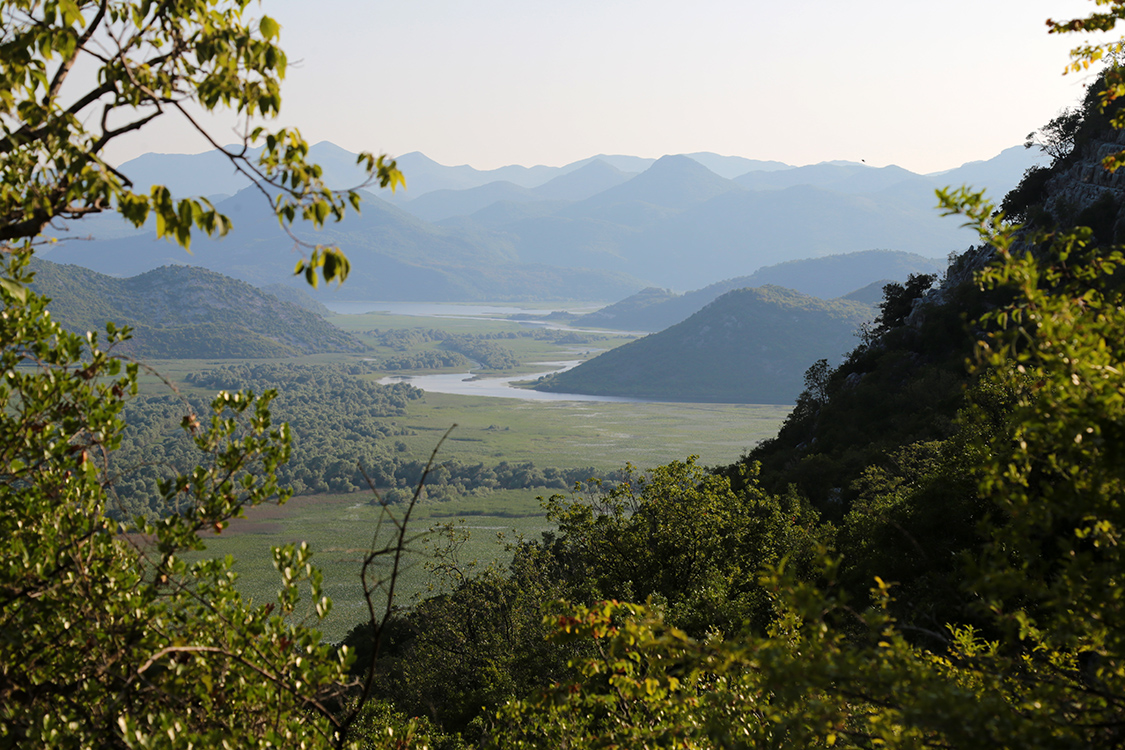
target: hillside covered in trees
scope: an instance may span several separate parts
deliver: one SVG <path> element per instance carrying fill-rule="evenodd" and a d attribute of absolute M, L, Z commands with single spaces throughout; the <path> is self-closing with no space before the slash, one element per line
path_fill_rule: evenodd
<path fill-rule="evenodd" d="M 120 345 L 121 352 L 144 358 L 274 358 L 326 352 L 362 352 L 367 348 L 361 342 L 324 320 L 320 315 L 258 289 L 246 283 L 203 268 L 182 265 L 166 266 L 127 279 L 118 279 L 74 265 L 61 265 L 36 258 L 32 265 L 36 277 L 31 288 L 51 300 L 51 312 L 64 328 L 80 333 L 104 330 L 107 321 L 134 329 L 130 340 Z"/>

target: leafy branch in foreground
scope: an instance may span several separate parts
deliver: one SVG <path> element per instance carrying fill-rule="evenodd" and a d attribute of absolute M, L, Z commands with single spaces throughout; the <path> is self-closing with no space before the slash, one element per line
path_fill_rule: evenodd
<path fill-rule="evenodd" d="M 137 391 L 137 366 L 124 366 L 90 334 L 84 338 L 66 332 L 49 318 L 42 299 L 30 291 L 22 299 L 0 290 L 0 403 L 0 506 L 0 698 L 0 745 L 28 747 L 147 747 L 151 746 L 342 747 L 355 745 L 339 712 L 349 690 L 350 650 L 323 643 L 315 625 L 331 608 L 306 544 L 289 544 L 272 551 L 281 583 L 276 602 L 246 602 L 236 589 L 232 559 L 198 559 L 205 531 L 218 533 L 246 508 L 265 502 L 283 502 L 289 494 L 277 486 L 276 471 L 289 454 L 289 430 L 271 423 L 268 394 L 256 399 L 250 392 L 221 392 L 213 401 L 210 420 L 184 419 L 205 464 L 161 484 L 163 497 L 184 511 L 132 527 L 110 520 L 106 456 L 120 444 L 124 402 Z M 27 283 L 25 255 L 6 255 L 4 273 L 21 286 Z M 403 533 L 378 553 L 402 557 Z M 129 334 L 109 326 L 109 348 Z M 380 743 L 397 739 L 384 733 Z"/>
<path fill-rule="evenodd" d="M 153 214 L 158 237 L 168 237 L 188 249 L 193 229 L 221 237 L 231 224 L 206 198 L 174 198 L 166 187 L 156 185 L 147 193 L 137 192 L 128 176 L 109 164 L 103 154 L 108 146 L 172 112 L 181 117 L 268 199 L 285 230 L 299 217 L 319 227 L 329 219 L 340 220 L 348 207 L 359 210 L 359 188 L 373 184 L 394 188 L 405 183 L 393 160 L 363 152 L 356 160 L 367 176 L 364 184 L 340 194 L 325 187 L 321 167 L 307 162 L 308 146 L 297 130 L 251 127 L 252 119 L 275 117 L 281 105 L 280 84 L 287 70 L 287 57 L 277 43 L 281 26 L 269 16 L 249 17 L 250 0 L 187 0 L 176 2 L 130 0 L 6 0 L 0 8 L 0 243 L 17 243 L 35 238 L 50 224 L 112 209 L 139 227 Z M 342 281 L 349 272 L 348 258 L 337 248 L 314 246 L 297 268 L 314 286 L 320 277 Z M 200 123 L 195 113 L 233 109 L 245 120 L 241 145 L 224 149 Z M 97 76 L 74 75 L 74 71 L 93 64 Z"/>

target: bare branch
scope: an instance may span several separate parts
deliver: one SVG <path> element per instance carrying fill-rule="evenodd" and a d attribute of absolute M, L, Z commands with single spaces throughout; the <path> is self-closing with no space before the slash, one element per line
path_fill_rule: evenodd
<path fill-rule="evenodd" d="M 395 540 L 382 548 L 378 548 L 378 535 L 382 525 L 382 514 L 369 552 L 365 558 L 361 570 L 361 581 L 373 631 L 374 644 L 364 680 L 362 693 L 354 709 L 339 725 L 341 729 L 336 744 L 341 747 L 347 731 L 357 718 L 364 705 L 370 697 L 383 633 L 392 615 L 395 590 L 400 574 L 402 559 L 410 541 L 406 535 L 410 517 L 419 500 L 427 478 L 433 468 L 438 451 L 458 424 L 453 424 L 443 435 L 434 448 L 421 475 L 401 520 L 394 522 L 398 530 Z M 394 554 L 390 575 L 384 580 L 389 581 L 382 617 L 377 619 L 373 597 L 373 592 L 383 586 L 382 580 L 373 587 L 368 583 L 368 569 L 377 558 L 386 554 Z M 384 503 L 384 513 L 390 513 Z"/>
<path fill-rule="evenodd" d="M 70 57 L 63 61 L 56 73 L 44 98 L 44 106 L 48 105 L 57 95 L 79 55 L 104 18 L 107 8 L 108 0 L 101 0 L 97 13 L 85 30 L 79 37 Z"/>
<path fill-rule="evenodd" d="M 109 141 L 126 133 L 138 130 L 157 117 L 163 114 L 163 110 L 159 109 L 155 112 L 140 119 L 119 128 L 111 130 L 105 130 L 105 119 L 113 105 L 106 105 L 103 115 L 103 134 L 91 147 L 90 151 L 92 155 L 100 152 Z"/>

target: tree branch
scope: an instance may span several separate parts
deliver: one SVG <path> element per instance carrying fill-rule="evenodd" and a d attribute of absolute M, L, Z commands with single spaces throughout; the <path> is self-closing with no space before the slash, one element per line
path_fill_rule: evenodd
<path fill-rule="evenodd" d="M 340 731 L 337 737 L 337 746 L 342 747 L 347 731 L 357 718 L 371 694 L 382 634 L 392 614 L 395 589 L 400 573 L 402 558 L 408 544 L 406 536 L 409 519 L 418 502 L 426 480 L 433 467 L 441 446 L 458 425 L 454 423 L 443 435 L 432 451 L 401 521 L 393 521 L 398 530 L 394 543 L 377 550 L 378 535 L 382 525 L 382 515 L 373 540 L 371 550 L 365 558 L 361 570 L 361 581 L 373 631 L 374 645 L 364 681 L 362 693 L 354 709 L 339 723 Z M 368 582 L 368 569 L 377 558 L 393 551 L 393 561 L 382 619 L 376 617 L 372 593 L 383 585 L 382 580 L 373 588 Z M 384 513 L 388 512 L 384 504 Z"/>
<path fill-rule="evenodd" d="M 78 57 L 93 34 L 100 25 L 105 16 L 108 0 L 101 0 L 97 13 L 85 30 L 79 37 L 74 49 L 69 58 L 63 61 L 56 73 L 44 98 L 43 102 L 46 107 L 57 95 Z"/>

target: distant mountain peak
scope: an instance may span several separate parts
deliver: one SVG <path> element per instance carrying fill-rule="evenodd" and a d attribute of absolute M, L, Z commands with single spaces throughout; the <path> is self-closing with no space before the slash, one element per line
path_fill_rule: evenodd
<path fill-rule="evenodd" d="M 681 154 L 667 154 L 657 159 L 647 171 L 676 169 L 681 170 L 688 170 L 698 173 L 706 172 L 711 174 L 715 174 L 709 169 L 696 160 L 688 156 Z"/>
<path fill-rule="evenodd" d="M 638 201 L 667 208 L 680 209 L 687 205 L 702 202 L 726 192 L 744 190 L 736 183 L 719 176 L 692 158 L 684 155 L 665 155 L 652 164 L 649 168 L 635 177 L 590 199 L 605 204 L 616 202 Z"/>
<path fill-rule="evenodd" d="M 534 194 L 541 199 L 556 200 L 582 200 L 625 182 L 636 174 L 622 171 L 602 159 L 595 159 L 578 168 L 560 175 L 533 190 Z"/>
<path fill-rule="evenodd" d="M 589 173 L 598 172 L 609 172 L 625 174 L 627 173 L 619 169 L 603 159 L 599 158 L 598 157 L 568 174 L 576 174 L 580 172 L 585 172 Z"/>

